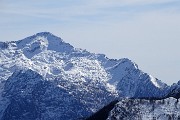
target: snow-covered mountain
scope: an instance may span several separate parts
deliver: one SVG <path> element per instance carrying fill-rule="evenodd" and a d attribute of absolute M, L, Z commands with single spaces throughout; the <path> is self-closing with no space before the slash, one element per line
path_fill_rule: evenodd
<path fill-rule="evenodd" d="M 179 120 L 180 118 L 180 103 L 174 98 L 166 98 L 168 99 L 158 100 L 154 100 L 136 99 L 124 99 L 117 103 L 113 110 L 111 111 L 107 120 Z"/>
<path fill-rule="evenodd" d="M 78 49 L 65 42 L 60 38 L 48 32 L 42 32 L 18 41 L 6 42 L 0 42 L 0 115 L 1 119 L 19 119 L 23 118 L 32 119 L 58 119 L 63 118 L 64 120 L 75 119 L 89 115 L 115 99 L 120 97 L 147 98 L 151 97 L 160 98 L 169 95 L 170 87 L 164 83 L 150 75 L 141 71 L 136 64 L 127 58 L 119 59 L 108 59 L 105 55 L 92 53 L 82 49 Z M 26 106 L 23 110 L 20 108 Z M 32 109 L 33 113 L 31 115 L 30 113 Z M 17 108 L 17 112 L 13 110 Z"/>
<path fill-rule="evenodd" d="M 106 104 L 110 101 L 107 100 L 111 100 L 115 97 L 108 91 L 107 91 L 103 83 L 93 83 L 98 85 L 95 87 L 91 81 L 88 82 L 74 83 L 61 79 L 56 79 L 52 81 L 45 80 L 42 76 L 35 72 L 31 70 L 23 71 L 16 72 L 10 77 L 8 79 L 5 83 L 4 87 L 4 91 L 2 95 L 5 100 L 6 100 L 7 104 L 3 112 L 1 119 L 4 120 L 33 120 L 37 119 L 46 120 L 58 120 L 60 119 L 65 120 L 78 119 L 91 114 L 93 110 L 99 109 L 102 105 L 101 102 Z M 90 102 L 94 100 L 96 102 Z"/>

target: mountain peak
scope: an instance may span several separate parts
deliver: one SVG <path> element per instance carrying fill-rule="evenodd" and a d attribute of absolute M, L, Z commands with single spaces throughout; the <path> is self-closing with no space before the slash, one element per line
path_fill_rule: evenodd
<path fill-rule="evenodd" d="M 52 38 L 55 39 L 56 37 L 57 42 L 65 42 L 59 37 L 58 37 L 55 35 L 49 32 L 41 32 L 37 33 L 34 35 L 30 37 L 43 37 L 47 38 L 48 41 L 52 40 Z"/>
<path fill-rule="evenodd" d="M 46 36 L 53 35 L 54 36 L 52 33 L 48 32 L 40 32 L 35 34 L 38 36 L 43 36 L 41 35 Z"/>
<path fill-rule="evenodd" d="M 41 32 L 37 33 L 31 36 L 25 38 L 21 40 L 17 41 L 17 44 L 21 44 L 25 45 L 30 43 L 34 41 L 41 41 L 39 40 L 44 41 L 45 41 L 45 40 L 49 42 L 51 41 L 58 42 L 64 42 L 61 38 L 56 36 L 53 34 L 49 32 Z"/>
<path fill-rule="evenodd" d="M 47 50 L 50 50 L 63 53 L 68 53 L 74 50 L 73 46 L 72 46 L 68 43 L 64 42 L 61 38 L 56 36 L 49 32 L 41 32 L 26 38 L 18 41 L 16 42 L 18 49 L 21 49 L 26 57 L 28 58 L 32 58 L 34 55 Z"/>

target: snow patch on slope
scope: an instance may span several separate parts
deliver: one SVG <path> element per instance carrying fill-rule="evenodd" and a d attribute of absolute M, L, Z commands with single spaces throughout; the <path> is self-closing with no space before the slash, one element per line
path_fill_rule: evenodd
<path fill-rule="evenodd" d="M 157 87 L 161 89 L 165 88 L 166 87 L 168 86 L 164 83 L 162 83 L 162 82 L 151 75 L 149 75 L 150 77 L 151 82 Z"/>

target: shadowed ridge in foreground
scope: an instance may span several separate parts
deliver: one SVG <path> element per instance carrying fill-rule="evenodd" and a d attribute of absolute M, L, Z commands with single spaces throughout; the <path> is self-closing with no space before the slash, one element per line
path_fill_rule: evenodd
<path fill-rule="evenodd" d="M 114 108 L 115 104 L 119 102 L 120 101 L 117 100 L 113 101 L 109 104 L 101 109 L 97 112 L 85 120 L 106 120 L 108 117 L 110 111 Z"/>

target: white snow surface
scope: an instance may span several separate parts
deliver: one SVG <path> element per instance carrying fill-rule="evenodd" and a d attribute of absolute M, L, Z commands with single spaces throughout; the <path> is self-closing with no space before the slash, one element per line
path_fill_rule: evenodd
<path fill-rule="evenodd" d="M 149 75 L 150 77 L 151 82 L 157 87 L 160 88 L 165 85 L 163 84 L 165 83 L 163 83 L 155 78 L 151 75 Z"/>

